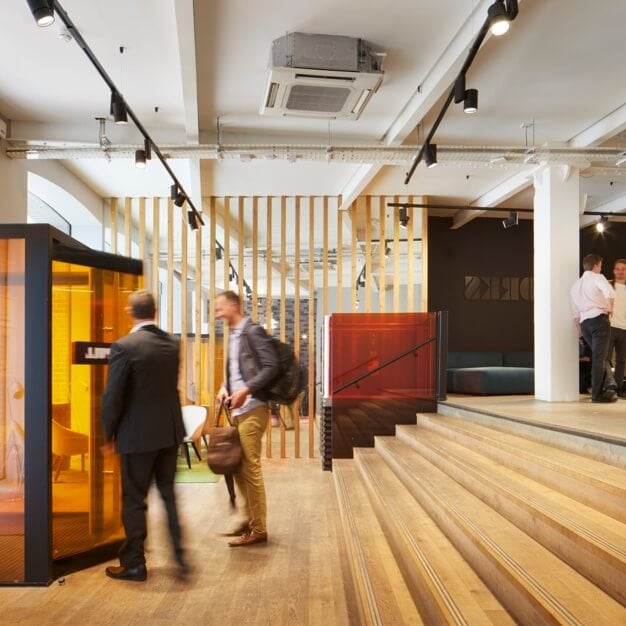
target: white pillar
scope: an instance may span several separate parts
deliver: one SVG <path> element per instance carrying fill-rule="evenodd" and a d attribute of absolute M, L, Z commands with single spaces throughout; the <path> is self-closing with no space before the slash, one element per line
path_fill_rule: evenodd
<path fill-rule="evenodd" d="M 577 332 L 571 313 L 569 301 L 569 290 L 579 275 L 579 173 L 577 169 L 566 166 L 545 166 L 536 172 L 534 178 L 535 191 L 534 204 L 534 336 L 535 398 L 547 401 L 575 401 L 579 399 L 579 377 Z"/>

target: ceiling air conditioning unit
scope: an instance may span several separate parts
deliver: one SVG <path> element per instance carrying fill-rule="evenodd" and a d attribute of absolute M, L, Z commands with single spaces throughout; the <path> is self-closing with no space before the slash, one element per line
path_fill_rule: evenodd
<path fill-rule="evenodd" d="M 383 75 L 382 66 L 383 54 L 374 52 L 369 44 L 362 39 L 344 36 L 297 33 L 291 33 L 273 41 L 270 62 L 270 73 L 260 113 L 264 115 L 310 117 L 332 119 L 357 119 L 382 82 Z"/>

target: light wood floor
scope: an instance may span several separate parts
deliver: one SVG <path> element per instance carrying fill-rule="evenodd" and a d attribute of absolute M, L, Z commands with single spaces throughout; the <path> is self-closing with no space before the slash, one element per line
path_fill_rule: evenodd
<path fill-rule="evenodd" d="M 608 404 L 592 403 L 589 396 L 581 396 L 579 402 L 548 402 L 537 400 L 532 396 L 471 396 L 456 394 L 448 394 L 447 404 L 484 411 L 497 415 L 502 415 L 537 423 L 559 427 L 583 434 L 598 435 L 626 444 L 626 400 L 621 398 L 616 402 Z"/>
<path fill-rule="evenodd" d="M 331 474 L 322 471 L 319 459 L 273 459 L 263 461 L 268 495 L 268 544 L 234 549 L 227 546 L 228 539 L 217 535 L 236 524 L 238 514 L 231 511 L 224 481 L 214 484 L 177 484 L 180 515 L 185 522 L 186 542 L 195 570 L 187 584 L 174 579 L 162 506 L 155 493 L 149 497 L 148 580 L 144 583 L 119 582 L 107 578 L 104 573 L 105 564 L 66 576 L 64 585 L 54 584 L 47 588 L 0 588 L 0 623 L 42 624 L 215 624 L 221 626 L 236 624 L 344 625 L 353 623 L 356 616 L 341 536 L 340 522 Z"/>

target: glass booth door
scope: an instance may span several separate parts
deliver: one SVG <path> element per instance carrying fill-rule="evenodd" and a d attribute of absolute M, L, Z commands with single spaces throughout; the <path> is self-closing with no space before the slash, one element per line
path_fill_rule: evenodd
<path fill-rule="evenodd" d="M 88 551 L 103 544 L 122 538 L 123 532 L 120 516 L 120 475 L 117 457 L 103 451 L 103 430 L 101 424 L 101 398 L 106 380 L 108 345 L 130 331 L 130 320 L 125 311 L 128 294 L 139 288 L 140 276 L 61 261 L 52 261 L 51 422 L 52 558 L 56 560 Z"/>

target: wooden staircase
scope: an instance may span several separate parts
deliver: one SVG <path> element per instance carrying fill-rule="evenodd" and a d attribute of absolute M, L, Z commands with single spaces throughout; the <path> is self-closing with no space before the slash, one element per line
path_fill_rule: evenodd
<path fill-rule="evenodd" d="M 626 625 L 626 450 L 622 466 L 607 463 L 601 455 L 569 442 L 558 448 L 550 434 L 543 443 L 539 426 L 530 438 L 505 431 L 506 419 L 496 426 L 437 414 L 418 415 L 417 426 L 397 426 L 396 437 L 377 437 L 374 448 L 354 449 L 354 459 L 333 459 L 333 471 L 362 624 L 517 624 L 528 625 L 558 624 L 604 626 Z"/>

